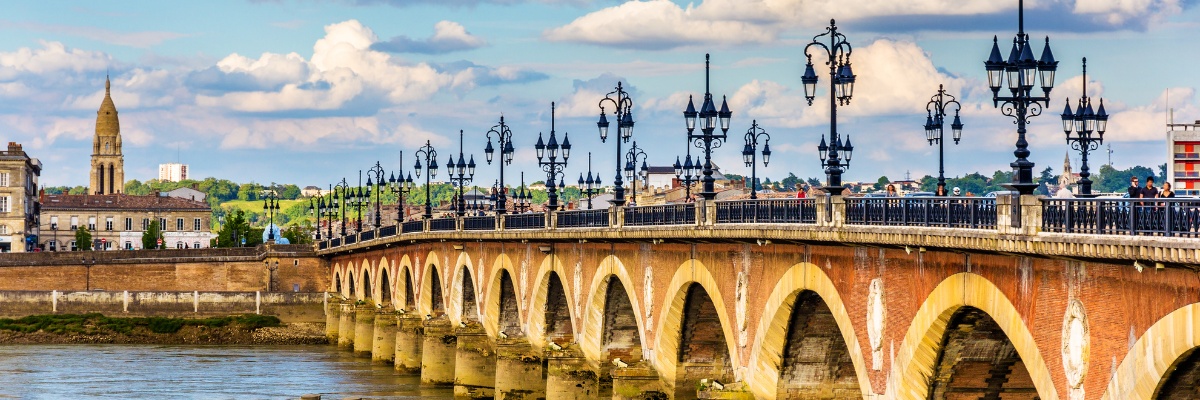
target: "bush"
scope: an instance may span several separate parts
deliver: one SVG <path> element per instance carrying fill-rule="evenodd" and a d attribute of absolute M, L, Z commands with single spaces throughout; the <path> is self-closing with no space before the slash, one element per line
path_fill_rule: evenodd
<path fill-rule="evenodd" d="M 42 331 L 58 334 L 79 333 L 100 333 L 108 331 L 131 335 L 137 328 L 141 327 L 158 334 L 169 334 L 178 332 L 185 326 L 199 326 L 218 328 L 233 325 L 242 329 L 253 330 L 265 327 L 278 327 L 282 324 L 278 317 L 250 314 L 200 319 L 191 319 L 156 317 L 142 318 L 121 318 L 107 317 L 98 313 L 86 314 L 38 315 L 14 319 L 4 318 L 0 320 L 0 330 L 6 330 L 27 333 Z"/>

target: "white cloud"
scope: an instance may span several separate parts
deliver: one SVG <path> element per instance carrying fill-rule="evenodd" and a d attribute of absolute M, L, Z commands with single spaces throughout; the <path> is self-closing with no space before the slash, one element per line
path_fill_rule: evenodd
<path fill-rule="evenodd" d="M 13 52 L 0 52 L 0 80 L 12 80 L 20 74 L 42 74 L 67 71 L 78 73 L 88 71 L 103 70 L 112 64 L 111 58 L 104 53 L 73 49 L 68 50 L 62 42 L 49 42 L 43 41 L 41 49 L 21 48 Z"/>
<path fill-rule="evenodd" d="M 386 42 L 375 43 L 372 47 L 376 50 L 399 53 L 410 53 L 439 54 L 478 48 L 487 45 L 485 40 L 469 33 L 461 24 L 452 21 L 444 20 L 435 24 L 433 36 L 427 39 L 413 39 L 406 36 L 397 36 Z"/>
<path fill-rule="evenodd" d="M 543 34 L 543 38 L 553 41 L 579 42 L 610 46 L 650 49 L 659 49 L 708 43 L 714 43 L 730 45 L 744 43 L 760 43 L 774 40 L 776 36 L 774 30 L 764 26 L 736 21 L 697 18 L 690 6 L 686 10 L 668 0 L 652 0 L 648 1 L 633 1 L 600 10 L 581 17 L 564 26 L 547 30 Z"/>

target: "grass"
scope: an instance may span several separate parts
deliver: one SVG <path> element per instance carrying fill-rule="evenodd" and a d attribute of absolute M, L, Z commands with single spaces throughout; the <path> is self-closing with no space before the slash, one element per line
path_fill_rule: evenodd
<path fill-rule="evenodd" d="M 29 333 L 41 331 L 57 334 L 91 334 L 109 332 L 130 334 L 140 327 L 157 334 L 168 334 L 177 332 L 185 326 L 221 327 L 232 326 L 252 330 L 264 327 L 279 327 L 281 323 L 277 317 L 248 314 L 234 316 L 193 319 L 157 317 L 123 318 L 119 317 L 107 317 L 98 313 L 85 314 L 37 315 L 14 319 L 4 318 L 0 320 L 0 330 L 6 330 Z"/>
<path fill-rule="evenodd" d="M 246 212 L 252 212 L 263 213 L 263 200 L 232 200 L 220 204 L 221 207 L 228 207 L 236 209 L 240 209 Z M 294 205 L 303 202 L 307 204 L 308 200 L 280 200 L 279 203 L 280 210 L 285 210 Z"/>

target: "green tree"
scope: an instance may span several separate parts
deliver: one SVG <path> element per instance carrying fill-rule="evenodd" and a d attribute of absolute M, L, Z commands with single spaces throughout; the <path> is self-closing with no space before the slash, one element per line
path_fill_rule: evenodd
<path fill-rule="evenodd" d="M 92 236 L 85 226 L 80 225 L 75 233 L 75 238 L 76 244 L 79 250 L 92 250 Z"/>
<path fill-rule="evenodd" d="M 282 189 L 280 193 L 280 197 L 284 199 L 293 200 L 298 199 L 301 195 L 301 189 L 297 185 L 291 184 L 282 185 Z"/>
<path fill-rule="evenodd" d="M 877 181 L 874 186 L 875 191 L 876 190 L 883 190 L 886 186 L 886 185 L 890 183 L 890 179 L 886 176 L 881 176 Z"/>
<path fill-rule="evenodd" d="M 783 185 L 783 189 L 788 191 L 792 191 L 797 190 L 796 187 L 799 182 L 800 184 L 800 179 L 793 173 L 789 172 L 788 177 L 784 178 L 781 182 Z"/>
<path fill-rule="evenodd" d="M 225 216 L 225 220 L 218 232 L 217 239 L 217 247 L 237 247 L 241 245 L 241 238 L 246 238 L 249 244 L 249 226 L 243 210 L 238 209 L 236 210 L 223 210 Z"/>
<path fill-rule="evenodd" d="M 280 233 L 285 239 L 286 237 L 291 244 L 309 244 L 313 242 L 312 238 L 315 232 L 314 224 L 313 225 L 307 221 L 300 222 L 302 223 L 290 225 Z"/>
<path fill-rule="evenodd" d="M 73 195 L 80 195 L 87 194 L 88 190 L 89 189 L 85 186 L 75 186 L 68 191 L 68 194 Z"/>
<path fill-rule="evenodd" d="M 158 241 L 163 238 L 158 219 L 152 219 L 147 229 L 143 234 L 141 240 L 143 249 L 155 249 L 159 248 Z"/>
<path fill-rule="evenodd" d="M 817 178 L 813 178 L 811 177 L 807 179 L 808 186 L 809 185 L 815 187 L 819 187 L 823 185 L 822 181 Z"/>

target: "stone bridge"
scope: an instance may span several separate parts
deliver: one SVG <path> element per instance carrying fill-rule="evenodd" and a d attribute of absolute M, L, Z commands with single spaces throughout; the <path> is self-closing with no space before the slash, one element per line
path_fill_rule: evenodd
<path fill-rule="evenodd" d="M 421 375 L 423 383 L 454 385 L 456 396 L 513 398 L 1010 399 L 1187 399 L 1200 397 L 1200 337 L 1200 247 L 1189 204 L 1144 205 L 1083 200 L 1067 203 L 1026 196 L 991 200 L 888 200 L 884 203 L 842 198 L 689 204 L 411 222 L 322 242 L 318 253 L 329 261 L 332 294 L 327 313 L 329 338 L 360 355 L 394 363 L 396 369 Z"/>

